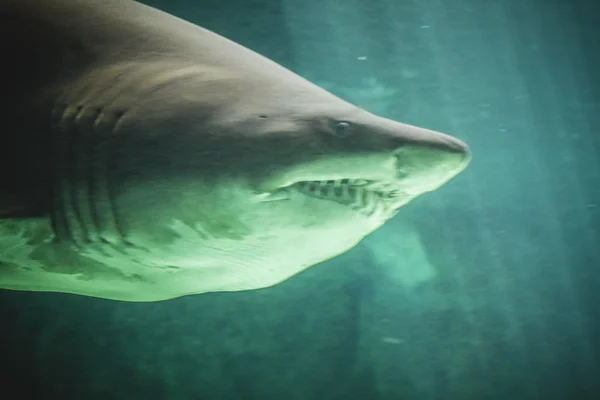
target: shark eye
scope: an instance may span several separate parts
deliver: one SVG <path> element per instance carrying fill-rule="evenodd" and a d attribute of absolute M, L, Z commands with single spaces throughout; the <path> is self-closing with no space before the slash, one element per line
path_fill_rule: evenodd
<path fill-rule="evenodd" d="M 336 121 L 334 124 L 333 128 L 333 132 L 335 136 L 343 138 L 349 136 L 351 133 L 351 125 L 349 122 L 345 121 Z"/>

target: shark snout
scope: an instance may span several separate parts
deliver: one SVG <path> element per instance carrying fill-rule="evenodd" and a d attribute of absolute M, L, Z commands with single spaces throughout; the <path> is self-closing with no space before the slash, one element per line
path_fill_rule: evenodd
<path fill-rule="evenodd" d="M 452 136 L 437 132 L 429 131 L 427 135 L 422 139 L 415 141 L 413 145 L 439 151 L 444 153 L 453 154 L 457 161 L 467 164 L 471 158 L 471 153 L 470 149 L 466 143 Z"/>
<path fill-rule="evenodd" d="M 419 128 L 411 127 L 411 134 L 409 139 L 404 141 L 394 153 L 396 161 L 396 177 L 401 187 L 410 193 L 417 194 L 435 190 L 466 168 L 471 159 L 471 152 L 467 144 L 457 138 L 444 134 Z"/>

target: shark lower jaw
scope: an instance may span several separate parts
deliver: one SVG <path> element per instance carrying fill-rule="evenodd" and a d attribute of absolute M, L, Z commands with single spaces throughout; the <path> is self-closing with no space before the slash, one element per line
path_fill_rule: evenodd
<path fill-rule="evenodd" d="M 306 196 L 325 201 L 334 202 L 348 207 L 358 213 L 369 218 L 388 219 L 395 215 L 399 207 L 406 203 L 412 196 L 400 190 L 395 183 L 360 179 L 339 179 L 334 180 L 300 181 L 284 188 L 285 191 L 294 191 Z"/>

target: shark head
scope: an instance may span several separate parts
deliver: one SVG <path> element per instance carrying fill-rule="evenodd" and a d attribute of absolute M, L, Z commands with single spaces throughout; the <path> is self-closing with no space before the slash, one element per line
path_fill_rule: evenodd
<path fill-rule="evenodd" d="M 236 154 L 229 164 L 241 169 L 243 183 L 248 194 L 247 204 L 255 204 L 273 215 L 264 219 L 271 225 L 281 218 L 296 218 L 302 227 L 312 218 L 325 234 L 330 235 L 342 226 L 348 236 L 362 237 L 395 215 L 399 208 L 421 194 L 437 189 L 465 168 L 470 161 L 470 151 L 465 143 L 448 135 L 404 124 L 374 115 L 326 93 L 316 90 L 304 99 L 301 91 L 285 104 L 265 101 L 270 95 L 261 96 L 262 101 L 246 102 L 244 113 L 234 112 L 227 114 L 236 119 L 245 113 L 251 117 L 235 121 L 240 125 L 231 130 L 238 133 L 238 139 L 231 142 Z M 346 225 L 351 220 L 355 229 L 348 229 Z M 229 126 L 228 122 L 220 121 L 220 127 Z"/>
<path fill-rule="evenodd" d="M 227 269 L 226 279 L 218 284 L 220 290 L 239 290 L 273 285 L 310 266 L 345 252 L 396 214 L 399 208 L 421 194 L 438 188 L 466 167 L 470 159 L 469 149 L 465 143 L 448 135 L 404 124 L 374 115 L 308 83 L 290 80 L 284 88 L 259 85 L 260 89 L 244 88 L 236 98 L 224 98 L 222 93 L 210 101 L 210 114 L 198 115 L 204 105 L 189 108 L 177 107 L 178 118 L 165 118 L 157 111 L 142 119 L 131 116 L 132 125 L 144 119 L 148 131 L 156 131 L 136 144 L 126 143 L 119 148 L 136 150 L 122 158 L 128 162 L 113 174 L 119 189 L 115 198 L 115 208 L 129 242 L 145 250 L 152 263 L 206 271 L 207 266 Z M 122 123 L 123 132 L 129 130 L 127 116 Z M 166 110 L 164 96 L 159 109 Z M 169 126 L 161 126 L 161 121 L 171 121 Z M 174 131 L 172 121 L 181 121 Z M 204 95 L 196 101 L 207 102 Z M 189 82 L 184 86 L 189 89 L 194 83 Z"/>

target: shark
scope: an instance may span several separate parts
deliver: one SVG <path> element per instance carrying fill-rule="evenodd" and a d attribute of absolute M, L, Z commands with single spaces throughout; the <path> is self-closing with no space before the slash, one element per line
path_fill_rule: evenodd
<path fill-rule="evenodd" d="M 279 64 L 214 32 L 133 0 L 0 0 L 0 52 L 3 66 L 0 117 L 3 128 L 0 151 L 0 288 L 8 290 L 58 292 L 131 302 L 160 301 L 199 293 L 240 291 L 270 287 L 356 246 L 362 239 L 391 219 L 403 205 L 423 194 L 437 189 L 465 169 L 471 157 L 469 146 L 455 137 L 377 116 L 338 97 Z"/>

